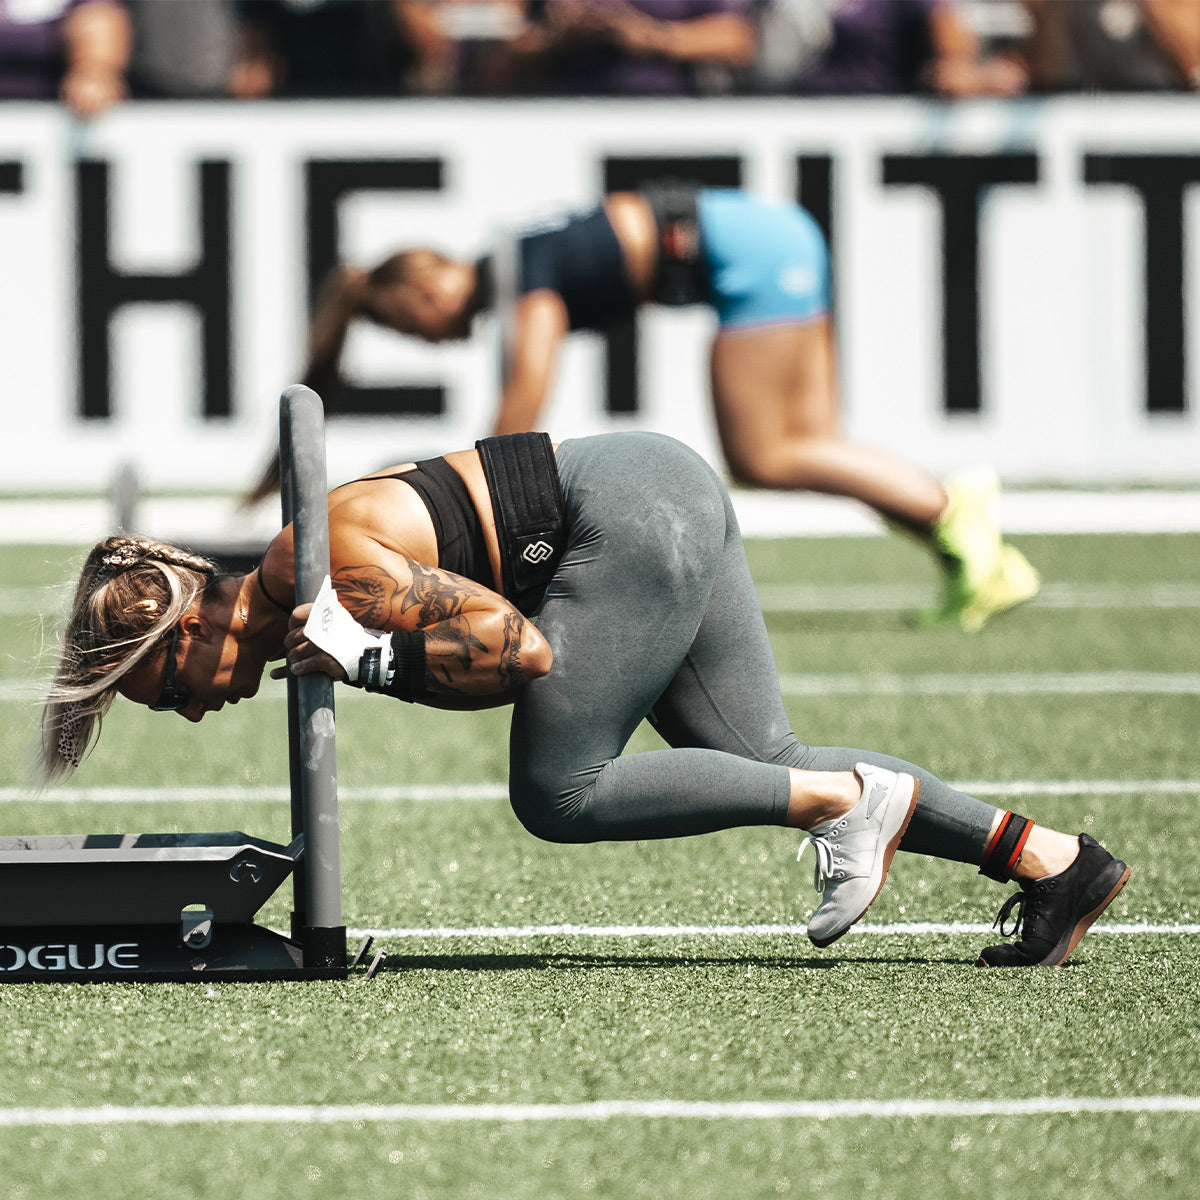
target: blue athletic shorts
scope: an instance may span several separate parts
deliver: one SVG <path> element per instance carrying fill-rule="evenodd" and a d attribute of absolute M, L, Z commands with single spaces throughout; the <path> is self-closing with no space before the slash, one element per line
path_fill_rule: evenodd
<path fill-rule="evenodd" d="M 827 248 L 820 228 L 808 212 L 795 204 L 766 202 L 736 190 L 703 190 L 697 195 L 701 239 L 709 268 L 712 299 L 722 330 L 777 323 L 808 321 L 829 311 L 829 269 Z"/>

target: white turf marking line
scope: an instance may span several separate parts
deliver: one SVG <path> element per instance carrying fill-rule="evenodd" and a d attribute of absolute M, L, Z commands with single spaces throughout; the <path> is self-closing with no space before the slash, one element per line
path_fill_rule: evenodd
<path fill-rule="evenodd" d="M 41 803 L 160 803 L 166 801 L 186 802 L 285 803 L 291 798 L 287 786 L 158 786 L 149 787 L 125 786 L 50 788 L 39 794 L 16 786 L 0 787 L 0 803 L 30 802 Z M 1052 796 L 1116 796 L 1191 795 L 1200 790 L 1200 779 L 1098 779 L 1086 780 L 947 781 L 955 789 L 977 797 Z M 339 801 L 350 803 L 412 803 L 491 802 L 507 800 L 507 785 L 499 781 L 462 784 L 340 786 Z"/>
<path fill-rule="evenodd" d="M 988 694 L 1015 696 L 1040 695 L 1200 695 L 1200 672 L 1148 671 L 1116 671 L 1100 672 L 1005 672 L 976 674 L 932 673 L 928 674 L 870 673 L 823 674 L 785 673 L 779 676 L 783 696 L 855 696 L 888 695 L 952 696 Z M 0 679 L 0 702 L 40 703 L 42 688 L 35 682 L 17 679 Z M 256 701 L 286 701 L 286 688 L 268 681 Z M 375 698 L 357 688 L 338 691 L 337 704 L 354 704 Z"/>
<path fill-rule="evenodd" d="M 706 925 L 618 925 L 596 926 L 564 924 L 520 926 L 495 926 L 371 929 L 347 929 L 348 938 L 370 937 L 397 940 L 518 940 L 568 937 L 624 940 L 693 937 L 721 938 L 755 936 L 772 937 L 801 937 L 807 934 L 806 924 Z M 991 924 L 963 922 L 897 922 L 856 925 L 846 936 L 914 936 L 987 935 L 994 929 Z M 1094 924 L 1088 931 L 1089 935 L 1139 936 L 1155 934 L 1200 935 L 1200 923 L 1121 923 L 1117 924 Z"/>
<path fill-rule="evenodd" d="M 810 584 L 795 582 L 758 583 L 756 590 L 764 613 L 881 612 L 909 611 L 933 605 L 938 598 L 935 589 L 915 584 L 870 585 Z M 1035 608 L 1116 610 L 1135 609 L 1191 609 L 1200 606 L 1200 584 L 1184 582 L 1154 582 L 1134 584 L 1088 583 L 1047 583 L 1028 605 Z"/>
<path fill-rule="evenodd" d="M 0 803 L 143 803 L 180 802 L 285 803 L 291 798 L 287 786 L 160 786 L 147 787 L 125 786 L 50 788 L 39 794 L 16 786 L 0 787 Z M 1068 797 L 1191 795 L 1200 791 L 1200 779 L 1098 779 L 1086 780 L 946 781 L 958 790 L 977 797 L 1051 796 Z M 350 803 L 428 803 L 505 801 L 508 794 L 507 785 L 499 781 L 462 784 L 340 786 L 339 801 Z"/>
<path fill-rule="evenodd" d="M 551 1104 L 476 1104 L 103 1106 L 88 1108 L 0 1108 L 0 1127 L 66 1127 L 147 1124 L 171 1126 L 196 1125 L 326 1125 L 348 1123 L 459 1123 L 470 1122 L 527 1123 L 554 1121 L 598 1121 L 622 1118 L 710 1120 L 818 1120 L 875 1118 L 896 1119 L 1097 1114 L 1200 1113 L 1200 1096 L 1154 1096 L 1138 1097 L 1044 1097 L 968 1100 L 910 1098 L 906 1099 L 713 1102 L 689 1100 L 617 1100 Z"/>
<path fill-rule="evenodd" d="M 938 598 L 935 587 L 916 584 L 807 584 L 800 582 L 775 582 L 756 585 L 760 603 L 765 613 L 907 612 L 935 604 Z M 1181 581 L 1133 583 L 1046 583 L 1030 605 L 1037 608 L 1112 610 L 1143 609 L 1192 609 L 1200 607 L 1200 583 Z M 0 616 L 20 617 L 51 616 L 70 602 L 71 588 L 64 584 L 42 588 L 0 584 Z"/>
<path fill-rule="evenodd" d="M 1005 534 L 1190 533 L 1200 531 L 1200 491 L 1191 488 L 1112 490 L 1091 488 L 1005 490 L 997 500 L 997 522 Z M 877 537 L 887 532 L 882 521 L 868 509 L 845 498 L 793 492 L 732 490 L 730 495 L 745 537 Z M 0 500 L 0 524 L 6 545 L 59 544 L 81 549 L 112 533 L 115 513 L 109 496 Z M 139 508 L 138 525 L 149 531 L 172 531 L 177 541 L 205 543 L 259 539 L 264 546 L 278 528 L 266 505 L 248 521 L 231 497 L 201 495 L 193 497 L 145 497 Z"/>
<path fill-rule="evenodd" d="M 1156 672 L 1112 671 L 1108 672 L 1081 672 L 905 675 L 888 673 L 872 674 L 815 675 L 788 673 L 779 675 L 783 696 L 880 695 L 904 696 L 909 695 L 939 696 L 989 694 L 1017 695 L 1200 695 L 1200 672 Z"/>

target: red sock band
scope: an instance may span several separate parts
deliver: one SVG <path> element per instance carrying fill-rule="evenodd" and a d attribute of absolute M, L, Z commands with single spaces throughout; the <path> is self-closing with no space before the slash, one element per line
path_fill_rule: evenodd
<path fill-rule="evenodd" d="M 1011 879 L 1034 823 L 1026 818 L 1011 812 L 1004 812 L 996 831 L 988 840 L 981 859 L 980 873 L 1001 882 L 1007 882 Z"/>

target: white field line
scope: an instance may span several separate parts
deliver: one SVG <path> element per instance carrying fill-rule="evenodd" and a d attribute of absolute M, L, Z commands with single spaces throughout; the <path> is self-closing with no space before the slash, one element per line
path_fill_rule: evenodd
<path fill-rule="evenodd" d="M 906 611 L 930 605 L 936 600 L 936 589 L 917 584 L 869 585 L 779 583 L 760 583 L 756 588 L 764 613 L 804 612 L 883 612 Z M 1184 582 L 1152 582 L 1135 584 L 1105 583 L 1047 583 L 1030 605 L 1037 608 L 1118 610 L 1133 609 L 1189 609 L 1200 607 L 1200 584 Z"/>
<path fill-rule="evenodd" d="M 38 794 L 30 789 L 10 786 L 0 787 L 0 803 L 31 802 L 41 803 L 130 804 L 173 802 L 286 803 L 291 799 L 288 786 L 122 786 L 49 788 Z M 1052 796 L 1122 797 L 1127 796 L 1191 796 L 1200 791 L 1200 779 L 1093 779 L 1085 780 L 946 781 L 958 790 L 977 797 Z M 340 785 L 339 800 L 344 803 L 416 803 L 491 802 L 507 800 L 507 783 L 481 782 L 458 784 L 373 785 Z"/>
<path fill-rule="evenodd" d="M 907 674 L 892 673 L 780 674 L 780 685 L 783 696 L 958 695 L 992 694 L 1016 696 L 1037 695 L 1200 695 L 1200 672 L 1178 671 L 1114 671 L 1088 672 L 1004 672 L 969 674 L 945 673 Z M 0 679 L 0 702 L 38 703 L 43 695 L 43 686 L 31 680 Z M 256 701 L 286 701 L 286 688 L 267 680 Z M 375 699 L 361 690 L 342 688 L 337 692 L 337 705 Z"/>
<path fill-rule="evenodd" d="M 1119 671 L 1077 672 L 955 674 L 947 673 L 913 674 L 820 674 L 783 673 L 779 676 L 783 696 L 946 695 L 1004 694 L 1016 696 L 1039 695 L 1200 695 L 1200 672 Z"/>
<path fill-rule="evenodd" d="M 89 1108 L 0 1108 L 0 1127 L 57 1127 L 128 1125 L 326 1125 L 350 1123 L 478 1123 L 592 1122 L 624 1118 L 690 1120 L 786 1120 L 972 1118 L 1096 1114 L 1200 1113 L 1200 1095 L 1116 1097 L 1042 1097 L 965 1100 L 930 1098 L 906 1098 L 870 1100 L 712 1101 L 656 1099 L 547 1104 L 423 1104 L 118 1106 L 108 1105 Z"/>
<path fill-rule="evenodd" d="M 774 937 L 804 937 L 808 929 L 804 923 L 757 923 L 753 924 L 603 925 L 550 924 L 546 925 L 404 928 L 377 929 L 347 928 L 347 937 L 399 940 L 461 941 L 470 940 L 526 940 L 540 938 L 566 938 L 627 940 L 646 939 Z M 855 925 L 847 937 L 858 935 L 873 937 L 986 935 L 994 929 L 992 924 L 968 922 L 895 922 Z M 1116 936 L 1183 935 L 1200 935 L 1200 923 L 1139 923 L 1092 924 L 1088 935 L 1104 934 Z"/>
<path fill-rule="evenodd" d="M 761 606 L 768 613 L 797 612 L 879 612 L 908 611 L 935 603 L 936 588 L 917 584 L 808 584 L 796 582 L 760 583 L 757 590 Z M 1046 583 L 1031 605 L 1039 608 L 1120 610 L 1131 609 L 1192 609 L 1200 607 L 1200 583 L 1166 581 L 1138 583 Z M 74 584 L 39 587 L 0 584 L 0 617 L 34 617 L 44 614 L 52 618 L 70 602 Z"/>
<path fill-rule="evenodd" d="M 1005 534 L 1191 533 L 1200 531 L 1200 492 L 1193 488 L 1113 490 L 1083 487 L 1071 489 L 1004 490 L 997 500 L 996 519 Z M 877 537 L 887 532 L 882 521 L 868 509 L 849 499 L 805 493 L 732 489 L 730 495 L 745 537 Z M 268 506 L 247 516 L 230 497 L 208 495 L 164 497 L 149 495 L 139 500 L 137 526 L 188 543 L 267 542 L 279 526 Z M 82 549 L 113 532 L 116 514 L 112 497 L 81 496 L 66 498 L 6 498 L 0 502 L 0 528 L 6 545 L 57 544 Z"/>

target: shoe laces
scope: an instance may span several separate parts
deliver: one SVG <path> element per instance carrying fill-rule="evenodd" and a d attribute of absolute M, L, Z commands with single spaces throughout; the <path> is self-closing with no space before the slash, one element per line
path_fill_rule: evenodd
<path fill-rule="evenodd" d="M 1041 914 L 1042 904 L 1056 885 L 1056 879 L 1037 881 L 1028 892 L 1023 889 L 1010 896 L 1003 904 L 993 924 L 993 928 L 998 928 L 1001 937 L 1014 937 L 1021 929 L 1023 924 L 1027 934 L 1032 933 Z M 1006 928 L 1005 924 L 1015 910 L 1016 914 L 1011 928 Z"/>
<path fill-rule="evenodd" d="M 816 855 L 813 886 L 816 893 L 824 893 L 828 880 L 839 881 L 846 876 L 842 869 L 846 860 L 840 855 L 841 847 L 840 842 L 833 840 L 847 827 L 847 822 L 844 818 L 838 821 L 826 834 L 812 834 L 801 843 L 797 855 L 797 862 L 799 862 L 808 846 L 812 845 Z"/>

